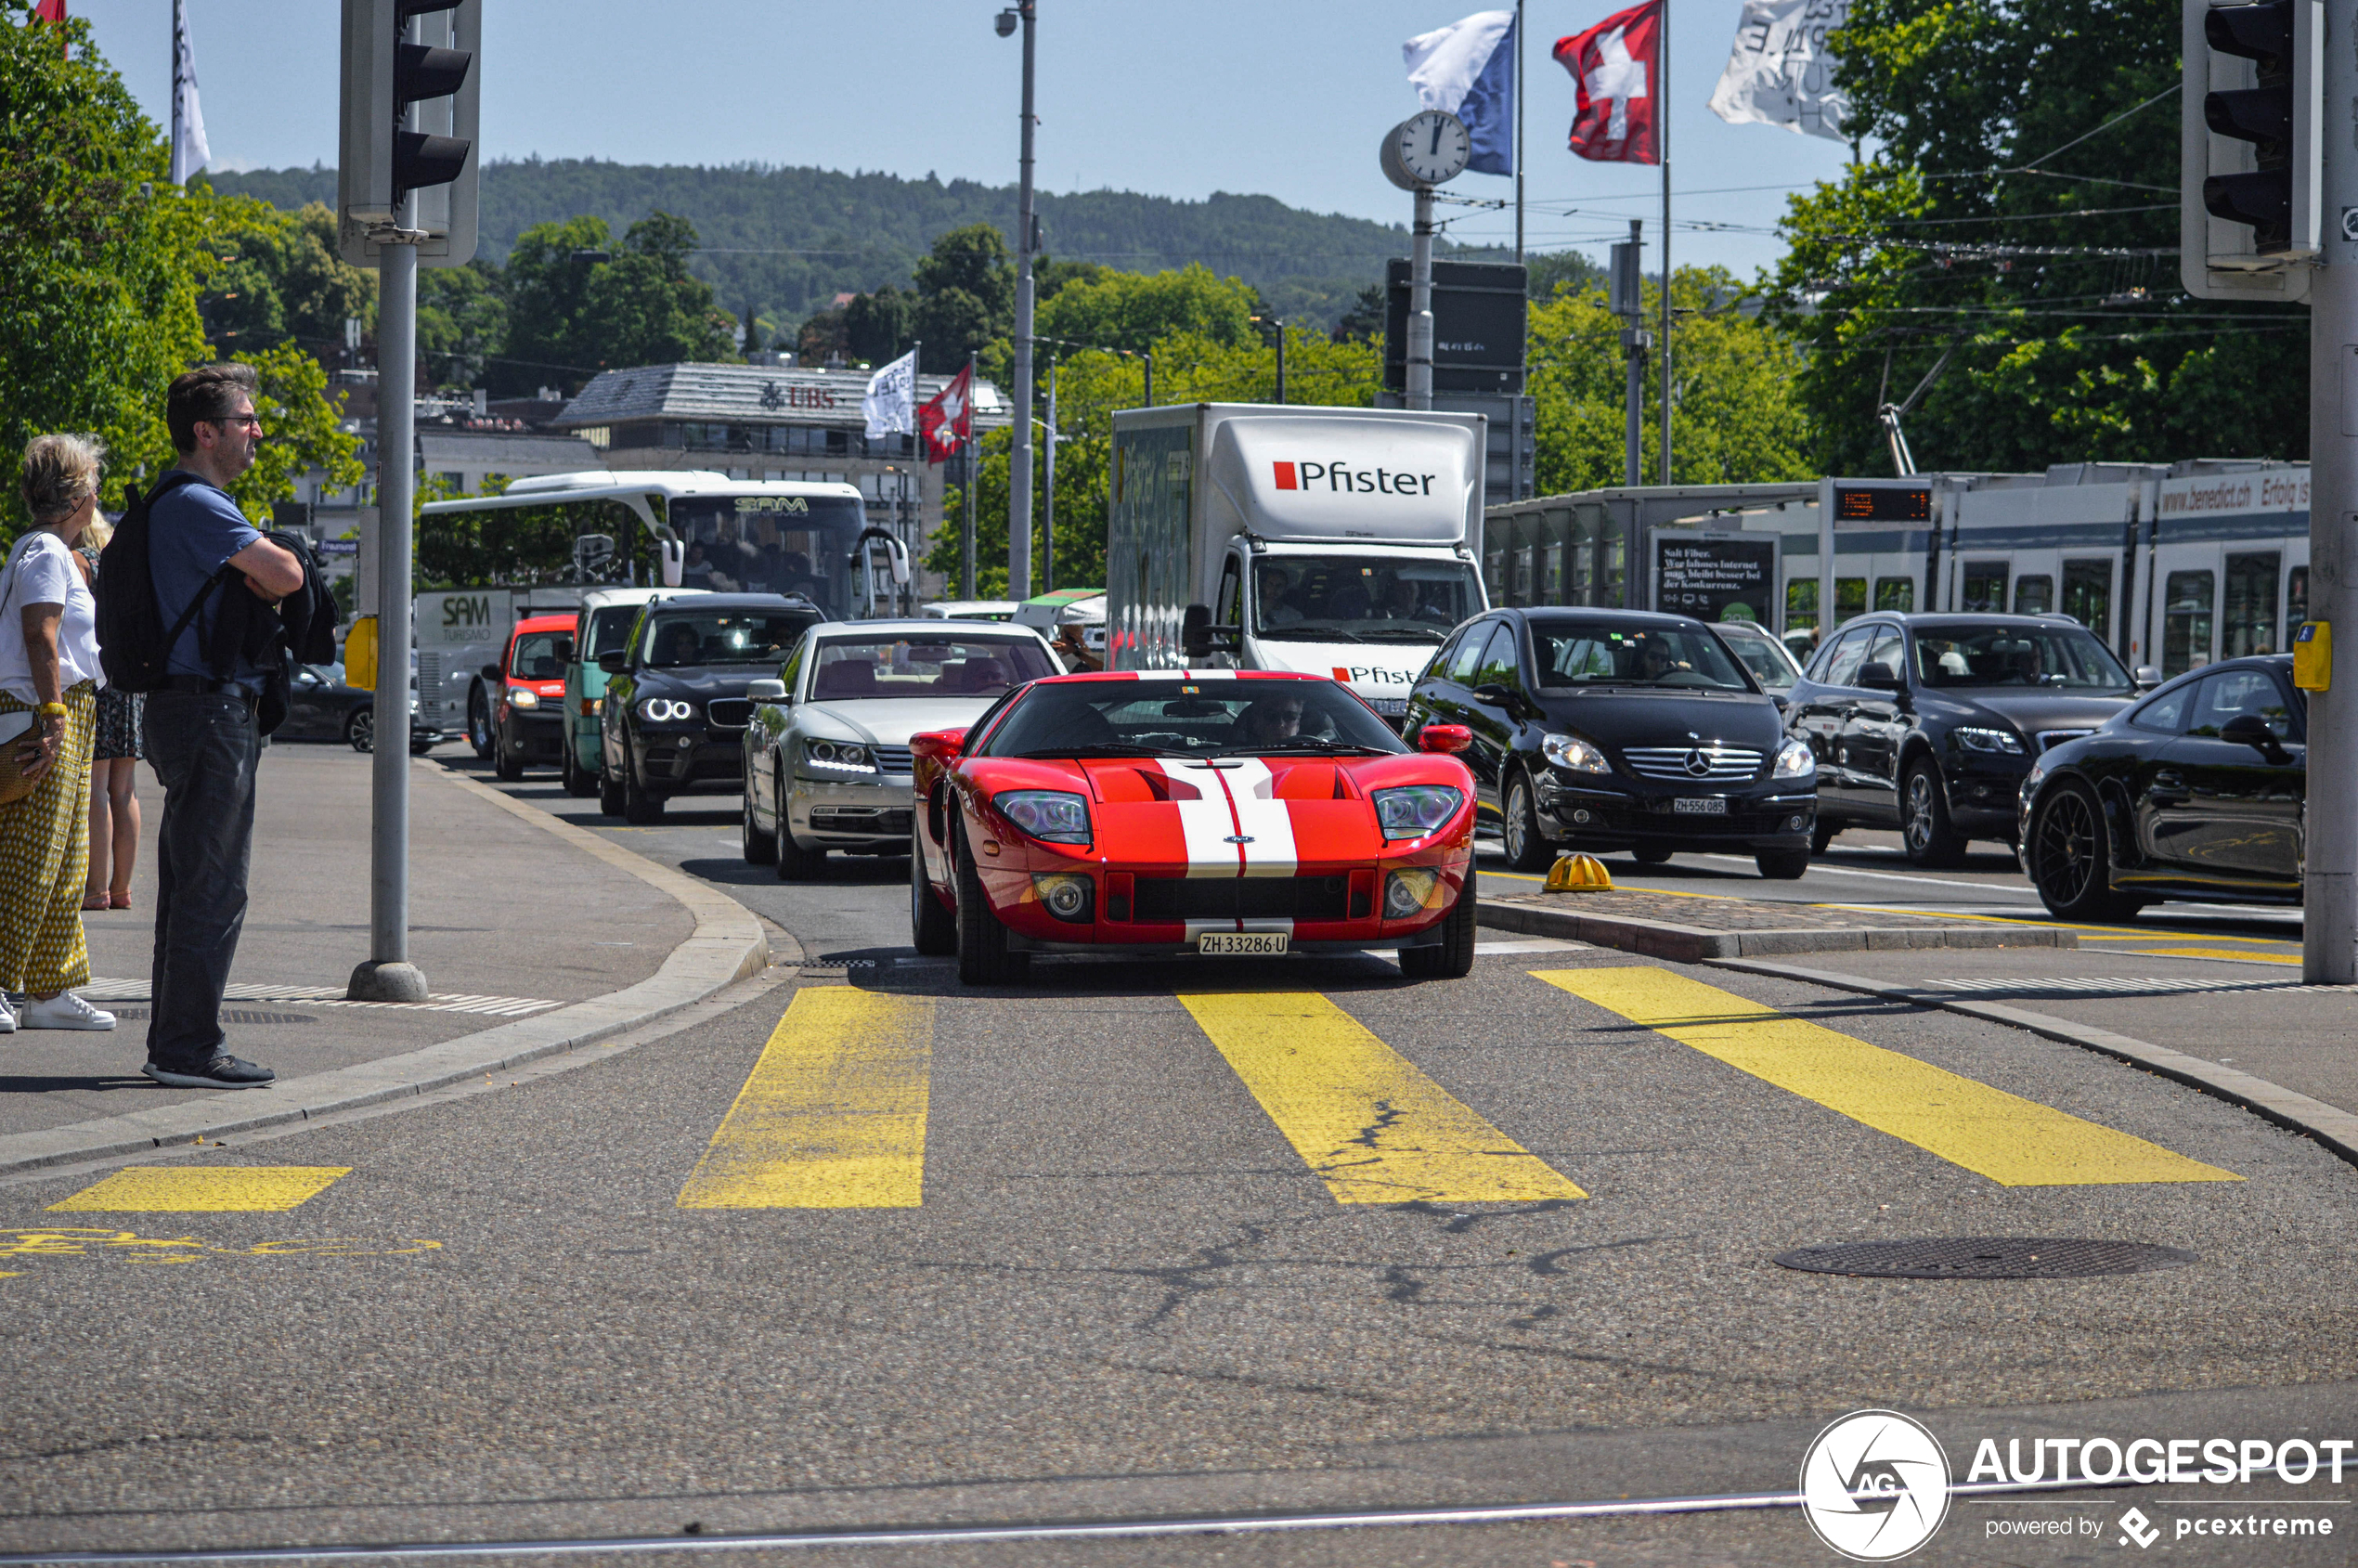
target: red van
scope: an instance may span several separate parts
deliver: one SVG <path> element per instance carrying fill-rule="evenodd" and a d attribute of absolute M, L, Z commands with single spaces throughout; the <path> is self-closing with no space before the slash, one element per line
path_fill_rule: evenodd
<path fill-rule="evenodd" d="M 497 777 L 506 781 L 521 777 L 527 765 L 562 766 L 567 733 L 564 710 L 565 670 L 572 658 L 577 616 L 569 614 L 531 616 L 515 625 L 500 664 L 485 667 L 483 677 L 501 693 L 493 715 L 493 759 Z"/>

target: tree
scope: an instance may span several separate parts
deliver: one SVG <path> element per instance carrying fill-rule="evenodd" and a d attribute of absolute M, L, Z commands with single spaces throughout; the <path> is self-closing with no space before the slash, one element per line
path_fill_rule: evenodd
<path fill-rule="evenodd" d="M 326 376 L 321 363 L 297 342 L 292 340 L 240 357 L 255 366 L 260 384 L 254 405 L 267 437 L 259 447 L 253 464 L 228 490 L 250 517 L 260 523 L 269 520 L 273 501 L 293 497 L 300 475 L 316 467 L 324 473 L 323 487 L 343 490 L 360 484 L 366 473 L 358 460 L 359 438 L 343 431 L 336 409 L 326 398 Z"/>
<path fill-rule="evenodd" d="M 931 373 L 952 373 L 991 341 L 1012 334 L 1014 319 L 1015 269 L 1004 236 L 991 224 L 973 224 L 939 234 L 927 256 L 913 268 L 918 300 L 914 314 L 914 333 L 924 341 L 921 368 Z"/>
<path fill-rule="evenodd" d="M 552 382 L 573 391 L 596 372 L 595 357 L 583 344 L 590 329 L 581 321 L 590 273 L 612 255 L 612 233 L 602 217 L 581 215 L 568 220 L 536 225 L 524 230 L 511 253 L 506 269 L 509 306 L 505 354 L 492 373 L 493 385 L 503 392 L 527 393 L 542 382 Z"/>
<path fill-rule="evenodd" d="M 1807 349 L 1797 388 L 1815 422 L 1814 460 L 1827 472 L 1888 473 L 1876 405 L 1902 401 L 1946 354 L 1948 362 L 1906 426 L 1920 466 L 2034 472 L 2057 461 L 2307 454 L 2306 313 L 2293 307 L 2191 301 L 2176 288 L 2178 109 L 2161 96 L 2179 80 L 2179 10 L 2154 0 L 2010 0 L 1968 6 L 1939 0 L 1857 0 L 1839 45 L 1857 130 L 1882 146 L 1876 158 L 1793 201 L 1781 227 L 1792 247 L 1776 272 L 1770 312 Z"/>
<path fill-rule="evenodd" d="M 1381 344 L 1386 328 L 1388 290 L 1383 283 L 1364 286 L 1332 330 L 1331 340 L 1338 343 L 1355 342 Z"/>
<path fill-rule="evenodd" d="M 484 384 L 491 378 L 491 363 L 505 351 L 508 333 L 508 309 L 505 280 L 498 265 L 479 257 L 458 268 L 421 268 L 418 273 L 417 338 L 419 357 L 430 381 L 436 385 L 465 388 Z"/>
<path fill-rule="evenodd" d="M 886 364 L 905 353 L 911 340 L 916 300 L 889 284 L 874 293 L 856 295 L 845 307 L 843 315 L 849 358 L 874 365 Z"/>
<path fill-rule="evenodd" d="M 1259 294 L 1237 279 L 1219 279 L 1199 263 L 1178 270 L 1147 274 L 1107 272 L 1094 279 L 1069 283 L 1037 312 L 1038 335 L 1097 347 L 1145 350 L 1163 339 L 1185 334 L 1233 346 L 1253 337 L 1252 317 L 1262 309 Z"/>
<path fill-rule="evenodd" d="M 632 226 L 616 250 L 605 221 L 591 214 L 532 227 L 520 237 L 508 264 L 508 350 L 493 378 L 513 391 L 556 380 L 576 390 L 601 368 L 680 362 L 717 362 L 734 357 L 735 321 L 717 307 L 711 287 L 687 271 L 698 240 L 687 221 L 659 211 Z"/>

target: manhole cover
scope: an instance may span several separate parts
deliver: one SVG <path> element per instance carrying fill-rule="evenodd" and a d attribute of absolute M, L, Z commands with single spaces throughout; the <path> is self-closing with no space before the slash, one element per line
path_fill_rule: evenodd
<path fill-rule="evenodd" d="M 226 1009 L 219 1016 L 223 1022 L 248 1025 L 283 1025 L 312 1024 L 318 1021 L 314 1016 L 241 1009 Z M 144 1006 L 114 1006 L 110 1009 L 121 1020 L 145 1020 L 150 1017 L 151 1008 Z"/>
<path fill-rule="evenodd" d="M 1774 1257 L 1775 1263 L 1794 1270 L 1870 1277 L 1930 1278 L 2063 1278 L 2125 1275 L 2177 1268 L 2198 1261 L 2196 1253 L 2149 1244 L 2066 1238 L 1967 1238 L 1838 1243 L 1800 1249 Z"/>

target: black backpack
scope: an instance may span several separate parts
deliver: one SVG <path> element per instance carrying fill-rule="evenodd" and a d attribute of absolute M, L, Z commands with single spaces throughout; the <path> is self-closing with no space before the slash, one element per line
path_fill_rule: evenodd
<path fill-rule="evenodd" d="M 156 499 L 185 485 L 200 482 L 196 475 L 176 469 L 164 474 L 144 496 L 135 487 L 126 491 L 126 507 L 101 555 L 97 590 L 97 624 L 101 663 L 110 688 L 135 693 L 153 692 L 164 683 L 170 650 L 214 590 L 233 573 L 227 567 L 208 580 L 167 633 L 150 574 L 149 513 Z"/>

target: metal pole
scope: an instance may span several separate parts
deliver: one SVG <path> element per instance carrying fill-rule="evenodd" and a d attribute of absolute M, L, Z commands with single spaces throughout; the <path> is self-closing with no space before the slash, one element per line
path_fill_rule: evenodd
<path fill-rule="evenodd" d="M 1516 0 L 1513 27 L 1515 39 L 1512 75 L 1515 111 L 1513 161 L 1515 197 L 1515 259 L 1518 265 L 1524 264 L 1524 93 L 1523 68 L 1525 0 Z"/>
<path fill-rule="evenodd" d="M 2358 984 L 2358 437 L 2353 437 L 2347 380 L 2358 359 L 2358 243 L 2343 237 L 2343 226 L 2327 221 L 2323 262 L 2311 272 L 2311 382 L 2310 618 L 2341 631 L 2329 671 L 2329 690 L 2308 692 L 2304 876 L 2303 978 L 2308 984 Z M 2350 140 L 2351 104 L 2358 90 L 2358 58 L 2346 44 L 2325 50 L 2323 103 L 2329 117 L 2323 137 L 2323 210 L 2329 215 L 2358 206 L 2358 162 Z"/>
<path fill-rule="evenodd" d="M 1042 542 L 1043 546 L 1042 592 L 1053 592 L 1056 587 L 1055 552 L 1055 504 L 1057 449 L 1057 364 L 1052 356 L 1048 369 L 1044 434 Z"/>
<path fill-rule="evenodd" d="M 1663 214 L 1660 344 L 1661 352 L 1660 461 L 1661 482 L 1666 487 L 1673 483 L 1672 421 L 1673 343 L 1671 229 L 1671 166 L 1668 153 L 1670 43 L 1669 0 L 1663 0 L 1659 13 L 1657 40 L 1660 77 L 1654 99 L 1654 123 L 1662 173 Z M 1629 567 L 1634 572 L 1638 565 L 1633 560 Z"/>
<path fill-rule="evenodd" d="M 1151 351 L 1142 351 L 1144 369 L 1143 406 L 1150 408 L 1155 405 L 1153 379 L 1153 355 Z"/>
<path fill-rule="evenodd" d="M 1632 488 L 1643 484 L 1642 442 L 1646 333 L 1643 328 L 1642 300 L 1636 288 L 1642 276 L 1642 219 L 1629 219 L 1630 232 L 1626 246 L 1629 263 L 1626 276 L 1632 279 L 1631 295 L 1625 306 L 1623 339 L 1626 362 L 1625 395 L 1625 484 Z"/>
<path fill-rule="evenodd" d="M 1432 408 L 1433 338 L 1433 320 L 1431 305 L 1432 254 L 1432 194 L 1431 187 L 1419 185 L 1414 194 L 1411 294 L 1407 322 L 1408 337 L 1405 365 L 1406 407 L 1414 411 Z"/>
<path fill-rule="evenodd" d="M 977 595 L 976 497 L 978 481 L 978 457 L 979 429 L 973 413 L 973 389 L 975 382 L 976 355 L 970 352 L 967 369 L 969 434 L 965 445 L 963 493 L 962 597 L 971 602 Z"/>
<path fill-rule="evenodd" d="M 1275 403 L 1281 406 L 1288 403 L 1286 378 L 1286 323 L 1281 318 L 1276 320 L 1276 373 Z"/>
<path fill-rule="evenodd" d="M 1018 0 L 1022 29 L 1022 86 L 1017 296 L 1014 330 L 1014 419 L 1009 483 L 1009 599 L 1020 602 L 1031 596 L 1032 486 L 1030 429 L 1033 373 L 1034 280 L 1033 277 L 1034 202 L 1034 104 L 1036 0 Z"/>

